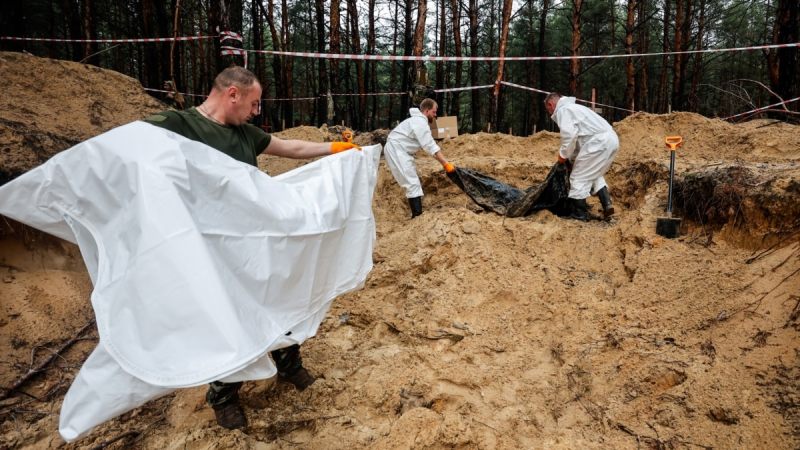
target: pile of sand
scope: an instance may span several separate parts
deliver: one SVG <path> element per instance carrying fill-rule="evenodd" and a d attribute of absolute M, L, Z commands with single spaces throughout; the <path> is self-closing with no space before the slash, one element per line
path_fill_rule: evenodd
<path fill-rule="evenodd" d="M 38 166 L 56 153 L 117 126 L 137 120 L 166 109 L 166 105 L 145 94 L 141 85 L 137 80 L 112 71 L 92 66 L 31 56 L 20 53 L 0 52 L 0 88 L 3 92 L 3 106 L 0 111 L 0 184 Z"/>
<path fill-rule="evenodd" d="M 213 412 L 204 405 L 204 386 L 180 390 L 99 426 L 92 436 L 61 448 L 90 449 L 129 433 L 110 447 L 219 449 L 338 448 L 412 449 L 465 448 L 797 448 L 800 443 L 800 336 L 800 245 L 798 241 L 800 129 L 768 120 L 735 125 L 683 112 L 659 116 L 639 113 L 615 124 L 622 146 L 607 178 L 619 213 L 612 222 L 584 223 L 565 221 L 545 211 L 514 220 L 484 212 L 447 179 L 437 161 L 420 151 L 417 164 L 425 192 L 423 215 L 411 221 L 405 197 L 382 162 L 374 205 L 377 230 L 374 266 L 364 289 L 336 299 L 316 337 L 302 345 L 306 367 L 320 379 L 303 393 L 271 380 L 245 383 L 241 398 L 250 426 L 232 433 L 215 425 Z M 92 288 L 76 247 L 18 227 L 0 239 L 0 386 L 8 386 L 92 319 L 89 294 Z M 12 58 L 29 80 L 13 80 L 30 103 L 30 115 L 13 126 L 35 131 L 54 107 L 72 111 L 61 125 L 65 139 L 80 140 L 157 110 L 113 114 L 120 121 L 92 127 L 92 91 L 116 95 L 122 105 L 152 102 L 138 87 L 120 94 L 121 76 L 75 64 L 1 53 L 4 75 Z M 64 352 L 47 371 L 32 378 L 17 390 L 0 403 L 0 448 L 50 448 L 58 446 L 58 412 L 64 393 L 96 341 L 81 340 Z M 522 188 L 542 181 L 555 160 L 559 135 L 544 132 L 528 137 L 479 133 L 441 142 L 442 151 L 455 165 L 474 169 Z M 686 143 L 678 152 L 678 174 L 687 196 L 704 194 L 710 200 L 693 204 L 702 214 L 684 222 L 680 239 L 669 240 L 655 234 L 655 220 L 665 212 L 669 155 L 663 142 L 667 135 L 681 135 Z M 326 142 L 338 139 L 341 129 L 301 127 L 274 135 L 280 138 Z M 35 95 L 45 79 L 78 88 L 73 97 Z M 274 175 L 308 162 L 260 157 L 260 167 Z M 723 220 L 703 222 L 708 213 L 733 208 Z M 8 116 L 2 116 L 0 137 L 9 135 Z M 387 131 L 376 134 L 355 136 L 373 143 Z M 6 143 L 12 156 L 28 151 Z M 87 74 L 97 75 L 92 84 L 79 81 Z"/>

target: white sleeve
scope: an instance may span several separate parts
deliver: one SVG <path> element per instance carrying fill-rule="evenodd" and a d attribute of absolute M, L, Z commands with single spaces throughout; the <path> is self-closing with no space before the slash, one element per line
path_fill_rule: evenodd
<path fill-rule="evenodd" d="M 577 142 L 577 135 L 578 131 L 575 125 L 575 115 L 565 107 L 563 111 L 560 112 L 558 119 L 560 119 L 558 122 L 562 144 L 559 151 L 559 156 L 564 159 L 573 159 Z"/>
<path fill-rule="evenodd" d="M 412 125 L 413 133 L 419 143 L 420 147 L 426 152 L 433 156 L 441 150 L 434 140 L 430 128 L 427 123 L 423 124 L 422 121 L 415 121 Z"/>

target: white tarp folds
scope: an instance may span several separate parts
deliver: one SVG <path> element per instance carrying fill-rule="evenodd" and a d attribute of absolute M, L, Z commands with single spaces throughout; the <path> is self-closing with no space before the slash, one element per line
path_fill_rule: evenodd
<path fill-rule="evenodd" d="M 59 431 L 68 442 L 88 434 L 94 426 L 175 389 L 199 385 L 216 380 L 233 381 L 268 378 L 277 372 L 267 352 L 313 337 L 334 297 L 361 287 L 372 266 L 375 231 L 372 203 L 381 148 L 373 146 L 329 156 L 274 178 L 209 147 L 139 121 L 108 132 L 52 157 L 48 162 L 0 188 L 0 214 L 78 244 L 95 287 L 91 297 L 101 341 L 82 368 L 64 400 Z"/>

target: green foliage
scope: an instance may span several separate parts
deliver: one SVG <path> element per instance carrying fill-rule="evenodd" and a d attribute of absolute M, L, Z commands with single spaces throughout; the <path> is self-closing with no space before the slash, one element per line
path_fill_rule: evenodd
<path fill-rule="evenodd" d="M 176 0 L 33 0 L 8 3 L 0 9 L 0 29 L 14 30 L 29 37 L 80 38 L 88 34 L 97 39 L 157 37 L 173 37 Z M 3 50 L 25 50 L 39 56 L 88 62 L 138 78 L 145 87 L 159 89 L 165 80 L 174 77 L 183 92 L 206 93 L 218 69 L 233 63 L 243 64 L 242 57 L 218 56 L 216 43 L 209 40 L 171 43 L 147 44 L 82 44 L 0 41 Z M 710 116 L 734 114 L 770 102 L 769 94 L 759 83 L 770 87 L 767 51 L 743 51 L 683 56 L 686 69 L 680 94 L 686 98 L 685 108 Z M 684 50 L 762 45 L 772 43 L 776 12 L 775 3 L 761 0 L 693 0 Z M 318 52 L 316 14 L 324 15 L 326 44 L 330 42 L 330 0 L 318 12 L 314 1 L 286 0 L 273 2 L 273 25 L 280 42 L 274 42 L 269 23 L 260 11 L 269 9 L 269 2 L 254 3 L 250 0 L 222 0 L 228 11 L 242 11 L 242 17 L 228 18 L 228 23 L 243 23 L 244 47 L 252 50 L 258 41 L 267 50 L 281 50 L 284 45 L 292 51 Z M 572 50 L 573 1 L 516 0 L 505 55 L 510 56 L 568 56 Z M 620 55 L 625 53 L 627 0 L 582 0 L 579 55 Z M 248 65 L 264 80 L 266 98 L 287 96 L 275 70 L 288 71 L 294 97 L 318 96 L 321 84 L 318 59 L 251 54 Z M 639 0 L 633 38 L 633 52 L 655 53 L 674 50 L 676 0 Z M 581 60 L 578 76 L 578 97 L 589 99 L 594 88 L 599 102 L 625 108 L 628 58 Z M 659 113 L 671 103 L 676 56 L 670 55 L 665 62 L 663 56 L 634 57 L 637 108 Z M 548 91 L 568 92 L 570 61 L 506 61 L 503 80 Z M 406 116 L 399 96 L 380 96 L 361 104 L 358 97 L 336 97 L 337 116 L 351 124 L 362 123 L 371 128 L 385 127 Z M 451 0 L 429 0 L 424 45 L 426 55 L 436 55 L 440 46 L 440 7 L 446 10 L 445 56 L 466 56 L 470 55 L 468 0 L 457 1 L 460 12 L 461 55 L 455 55 Z M 497 126 L 528 132 L 547 123 L 538 105 L 542 96 L 510 87 L 502 87 Z M 410 4 L 412 21 L 416 21 L 417 0 L 401 0 L 396 24 L 394 20 L 395 0 L 378 0 L 375 13 L 376 53 L 404 55 L 404 8 Z M 477 70 L 476 85 L 493 83 L 497 75 L 498 61 L 463 62 L 459 75 L 456 62 L 425 63 L 434 86 L 437 82 L 445 88 L 470 86 L 473 65 Z M 178 15 L 178 36 L 211 35 L 222 19 L 218 0 L 181 0 Z M 499 56 L 502 0 L 478 0 L 478 55 Z M 363 62 L 367 92 L 401 91 L 404 62 Z M 460 122 L 465 128 L 474 123 L 483 128 L 489 119 L 490 91 L 485 89 L 476 94 L 480 102 L 473 117 L 471 91 L 440 95 L 440 110 L 447 111 L 455 98 L 459 98 Z M 264 116 L 273 124 L 286 120 L 318 125 L 318 108 L 326 108 L 324 100 L 310 103 L 267 104 Z M 325 60 L 324 68 L 339 67 L 339 92 L 358 90 L 355 60 Z M 355 52 L 346 0 L 341 0 L 341 52 Z M 369 19 L 366 0 L 357 2 L 361 52 L 368 49 Z M 665 3 L 670 5 L 668 42 L 664 42 Z M 620 120 L 625 113 L 608 113 L 608 120 Z M 441 79 L 437 81 L 437 67 L 442 67 Z M 698 41 L 702 19 L 702 41 Z M 544 41 L 539 39 L 544 26 Z"/>

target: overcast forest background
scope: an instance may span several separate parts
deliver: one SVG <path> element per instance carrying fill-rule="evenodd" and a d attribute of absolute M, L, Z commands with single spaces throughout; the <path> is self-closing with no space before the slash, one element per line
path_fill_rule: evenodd
<path fill-rule="evenodd" d="M 96 65 L 137 78 L 145 88 L 161 89 L 165 80 L 174 79 L 180 92 L 206 94 L 216 73 L 232 64 L 244 65 L 242 56 L 220 56 L 221 44 L 249 49 L 380 55 L 529 56 L 613 55 L 727 48 L 798 42 L 798 0 L 261 0 L 28 0 L 0 2 L 0 36 L 78 39 L 106 39 L 217 35 L 216 28 L 243 33 L 243 44 L 216 39 L 155 43 L 77 43 L 0 41 L 0 49 Z M 433 89 L 493 85 L 500 80 L 590 100 L 594 88 L 597 102 L 623 109 L 656 113 L 691 111 L 710 117 L 725 117 L 799 96 L 797 47 L 775 49 L 624 58 L 546 61 L 425 62 Z M 265 99 L 314 97 L 324 94 L 407 92 L 413 87 L 417 62 L 320 59 L 249 53 L 248 66 L 263 81 Z M 542 106 L 543 95 L 500 84 L 495 88 L 437 94 L 439 116 L 457 115 L 462 132 L 501 131 L 523 136 L 552 126 Z M 273 131 L 300 125 L 344 124 L 357 130 L 388 128 L 408 116 L 409 96 L 334 96 L 334 117 L 329 119 L 327 100 L 265 101 L 262 115 L 255 121 L 269 124 Z M 769 113 L 782 120 L 798 121 L 798 101 L 787 104 L 788 111 Z M 609 121 L 619 120 L 631 113 L 605 107 L 602 113 Z M 188 104 L 197 104 L 203 99 L 187 96 Z"/>

